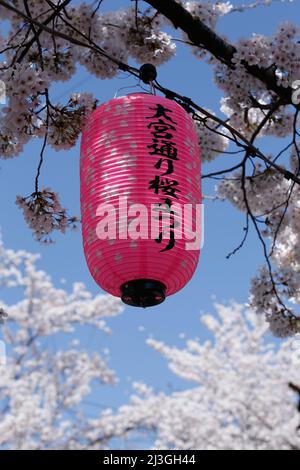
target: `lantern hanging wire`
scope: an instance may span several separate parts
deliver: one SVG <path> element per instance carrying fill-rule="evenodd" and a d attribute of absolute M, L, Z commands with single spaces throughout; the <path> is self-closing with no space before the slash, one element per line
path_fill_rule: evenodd
<path fill-rule="evenodd" d="M 135 84 L 131 86 L 125 86 L 117 89 L 114 96 L 114 99 L 118 98 L 119 93 L 120 91 L 129 89 L 138 88 L 142 89 L 143 91 L 153 95 L 156 95 L 156 89 L 154 83 L 157 77 L 157 72 L 155 67 L 151 64 L 145 64 L 141 66 L 140 71 L 139 79 L 138 83 Z M 149 90 L 148 90 L 141 85 L 141 81 L 142 82 L 147 85 L 149 85 Z"/>

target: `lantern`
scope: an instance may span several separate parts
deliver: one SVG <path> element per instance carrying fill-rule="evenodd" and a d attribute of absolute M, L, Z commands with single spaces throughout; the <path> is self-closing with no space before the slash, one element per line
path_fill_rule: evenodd
<path fill-rule="evenodd" d="M 97 108 L 88 118 L 82 133 L 80 174 L 81 180 L 81 202 L 83 245 L 88 267 L 95 281 L 101 288 L 115 296 L 121 297 L 128 305 L 146 307 L 161 303 L 166 297 L 180 290 L 192 277 L 199 259 L 200 246 L 190 250 L 191 236 L 195 231 L 195 222 L 199 217 L 184 209 L 201 204 L 200 155 L 197 135 L 192 118 L 178 103 L 169 99 L 145 93 L 135 93 L 114 99 Z M 187 222 L 193 225 L 186 230 Z M 115 222 L 115 227 L 109 226 Z"/>

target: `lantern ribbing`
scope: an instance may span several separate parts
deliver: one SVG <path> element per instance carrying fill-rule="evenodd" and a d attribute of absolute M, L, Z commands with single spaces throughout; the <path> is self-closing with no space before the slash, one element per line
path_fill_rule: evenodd
<path fill-rule="evenodd" d="M 198 263 L 199 249 L 191 250 L 186 249 L 187 237 L 177 238 L 178 232 L 179 211 L 173 207 L 201 204 L 201 189 L 200 160 L 198 140 L 193 120 L 180 105 L 169 99 L 144 93 L 137 93 L 114 99 L 96 109 L 87 120 L 82 134 L 80 174 L 81 178 L 81 202 L 83 245 L 88 266 L 92 275 L 99 286 L 131 305 L 146 306 L 161 303 L 166 296 L 173 294 L 182 288 L 192 276 Z M 148 210 L 148 217 L 143 219 L 141 230 L 146 238 L 134 239 L 130 236 L 124 239 L 117 235 L 126 221 L 119 201 L 126 201 L 129 208 L 135 203 Z M 116 238 L 104 239 L 99 238 L 99 227 L 104 214 L 100 215 L 99 207 L 103 207 L 109 203 L 111 215 L 115 208 L 117 232 Z M 155 238 L 151 237 L 151 229 L 154 218 L 161 229 Z M 167 227 L 168 237 L 165 239 L 165 228 L 166 210 L 172 224 Z M 135 220 L 131 215 L 127 229 Z"/>

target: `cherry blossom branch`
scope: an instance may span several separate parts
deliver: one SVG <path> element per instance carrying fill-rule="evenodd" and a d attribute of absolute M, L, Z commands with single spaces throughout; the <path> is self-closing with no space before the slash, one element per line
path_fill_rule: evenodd
<path fill-rule="evenodd" d="M 20 64 L 25 57 L 36 40 L 37 42 L 39 37 L 39 35 L 42 33 L 43 29 L 41 25 L 37 31 L 33 30 L 34 31 L 34 35 L 31 39 L 26 45 L 19 58 L 18 57 L 18 61 Z M 60 11 L 66 7 L 71 1 L 72 0 L 64 0 L 63 4 L 58 5 L 56 9 L 42 24 L 46 26 L 57 16 L 57 12 Z M 26 7 L 28 9 L 28 6 L 27 1 L 23 1 Z M 33 24 L 33 18 L 29 15 L 31 19 L 30 23 Z M 27 10 L 27 14 L 28 14 L 28 10 Z"/>
<path fill-rule="evenodd" d="M 243 134 L 228 124 L 228 122 L 218 118 L 192 101 L 191 99 L 183 96 L 171 90 L 161 86 L 156 80 L 153 84 L 155 88 L 161 91 L 168 97 L 172 99 L 177 98 L 189 108 L 192 107 L 225 128 L 234 136 L 236 145 L 238 143 L 236 137 L 243 141 L 253 156 L 257 156 L 263 160 L 264 162 L 273 167 L 282 174 L 286 179 L 290 179 L 296 182 L 300 185 L 300 179 L 284 168 L 278 165 L 267 157 L 247 139 L 243 135 Z M 279 106 L 283 104 L 285 100 L 281 98 L 273 105 L 266 116 L 262 126 L 262 128 Z M 72 29 L 84 39 L 90 40 L 82 33 L 63 17 L 60 14 L 60 18 Z M 139 70 L 130 67 L 126 64 L 122 63 L 121 70 L 126 70 L 130 73 L 136 76 L 139 76 Z M 98 47 L 96 44 L 91 41 L 92 46 Z M 256 129 L 255 134 L 259 132 L 261 130 Z M 218 132 L 215 129 L 214 132 Z M 106 58 L 107 54 L 105 54 Z"/>
<path fill-rule="evenodd" d="M 284 312 L 288 312 L 292 318 L 297 318 L 290 309 L 288 309 L 282 300 L 277 290 L 273 272 L 272 265 L 270 259 L 270 255 L 268 252 L 267 246 L 265 241 L 258 226 L 257 220 L 252 211 L 248 200 L 246 188 L 245 184 L 246 174 L 246 169 L 244 164 L 242 167 L 242 176 L 241 180 L 243 197 L 246 207 L 247 212 L 253 224 L 258 237 L 263 249 L 263 254 L 266 262 L 271 283 L 272 287 L 272 291 L 277 299 L 278 303 L 282 306 Z"/>
<path fill-rule="evenodd" d="M 47 113 L 46 116 L 46 129 L 42 147 L 40 154 L 40 158 L 37 170 L 37 172 L 35 180 L 35 193 L 37 194 L 39 191 L 39 180 L 42 164 L 43 166 L 44 157 L 44 153 L 47 143 L 48 134 L 49 116 L 49 101 L 48 90 L 46 90 Z"/>
<path fill-rule="evenodd" d="M 244 232 L 245 232 L 243 237 L 240 243 L 236 248 L 226 255 L 226 259 L 230 259 L 230 257 L 236 254 L 244 245 L 247 239 L 249 232 L 249 215 L 247 212 L 246 217 L 246 224 L 243 228 Z"/>
<path fill-rule="evenodd" d="M 0 0 L 0 4 L 19 15 L 31 24 L 38 26 L 41 29 L 53 35 L 67 40 L 72 43 L 91 50 L 102 55 L 116 64 L 120 70 L 128 72 L 136 77 L 139 77 L 139 70 L 113 58 L 82 33 L 64 18 L 60 16 L 66 24 L 78 33 L 82 37 L 87 41 L 85 42 L 81 41 L 69 35 L 48 27 L 44 24 L 37 21 L 11 5 L 6 3 L 4 0 Z M 237 130 L 235 129 L 223 120 L 213 115 L 195 103 L 190 99 L 159 85 L 157 81 L 154 85 L 155 88 L 167 94 L 167 96 L 179 99 L 186 105 L 195 109 L 216 122 L 228 130 L 229 130 L 232 135 L 238 137 L 247 147 L 253 156 L 257 156 L 281 173 L 285 178 L 290 179 L 300 184 L 300 178 L 299 178 L 269 159 L 257 148 Z M 181 6 L 172 0 L 168 0 L 166 3 L 170 2 L 178 7 L 182 8 Z M 204 24 L 206 33 L 215 35 L 215 33 L 211 32 Z M 195 21 L 191 15 L 183 9 L 188 16 L 186 19 L 191 17 Z M 57 6 L 52 7 L 57 11 Z M 220 39 L 216 39 L 218 45 Z M 165 5 L 163 5 L 163 9 L 165 9 Z M 281 101 L 284 102 L 285 98 Z M 225 53 L 225 48 L 223 52 Z"/>
<path fill-rule="evenodd" d="M 102 55 L 113 62 L 118 66 L 120 70 L 124 70 L 129 72 L 133 74 L 137 77 L 139 76 L 139 70 L 113 58 L 103 50 L 95 43 L 83 42 L 69 35 L 49 27 L 33 18 L 31 18 L 20 10 L 9 4 L 3 0 L 0 0 L 0 5 L 15 13 L 31 24 L 33 24 L 52 35 L 59 37 L 68 41 L 74 44 L 91 50 Z M 84 37 L 89 41 L 90 38 Z"/>
<path fill-rule="evenodd" d="M 230 68 L 234 68 L 233 57 L 236 52 L 236 48 L 219 36 L 199 19 L 194 17 L 179 3 L 174 0 L 166 0 L 162 2 L 159 0 L 143 0 L 145 1 L 171 21 L 176 29 L 179 28 L 186 33 L 190 40 L 194 45 L 203 47 L 219 60 Z M 287 103 L 291 103 L 292 89 L 289 87 L 285 88 L 277 84 L 276 77 L 273 69 L 254 66 L 248 64 L 244 61 L 244 65 L 249 74 L 263 82 L 269 90 L 273 91 Z"/>

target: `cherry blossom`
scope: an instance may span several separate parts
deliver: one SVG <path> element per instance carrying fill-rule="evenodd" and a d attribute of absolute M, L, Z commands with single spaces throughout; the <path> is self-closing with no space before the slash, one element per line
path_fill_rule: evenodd
<path fill-rule="evenodd" d="M 104 333 L 111 332 L 105 320 L 122 312 L 120 300 L 111 296 L 101 294 L 93 296 L 82 283 L 75 283 L 70 293 L 59 287 L 55 287 L 49 275 L 37 267 L 38 256 L 21 250 L 17 251 L 6 249 L 0 241 L 0 284 L 2 295 L 9 290 L 17 290 L 22 293 L 14 304 L 3 304 L 0 308 L 0 318 L 5 319 L 1 334 L 7 346 L 7 360 L 5 366 L 0 365 L 0 445 L 6 448 L 18 449 L 77 448 L 82 447 L 81 433 L 87 421 L 80 409 L 81 403 L 90 392 L 95 381 L 102 385 L 115 383 L 116 377 L 108 365 L 106 357 L 98 352 L 89 353 L 82 348 L 77 340 L 70 340 L 70 333 L 84 325 L 91 325 Z M 65 341 L 66 348 L 61 349 L 52 348 L 57 335 L 67 334 Z"/>
<path fill-rule="evenodd" d="M 188 339 L 184 347 L 170 346 L 156 339 L 148 339 L 148 344 L 167 360 L 170 369 L 177 376 L 186 381 L 179 391 L 160 392 L 142 383 L 133 383 L 134 393 L 129 404 L 121 406 L 116 413 L 107 409 L 98 420 L 93 420 L 87 436 L 95 439 L 98 427 L 104 426 L 110 434 L 115 434 L 129 442 L 135 444 L 136 435 L 150 441 L 154 449 L 207 450 L 286 450 L 299 449 L 300 444 L 299 429 L 299 415 L 295 401 L 295 390 L 299 388 L 299 355 L 293 355 L 291 340 L 283 341 L 278 346 L 268 341 L 266 336 L 267 326 L 263 319 L 241 305 L 234 303 L 227 305 L 215 304 L 217 315 L 206 314 L 201 316 L 201 320 L 210 332 L 210 339 L 203 341 L 196 339 Z"/>
<path fill-rule="evenodd" d="M 67 228 L 77 229 L 78 217 L 68 217 L 66 213 L 66 209 L 62 208 L 59 201 L 58 195 L 48 188 L 46 188 L 41 191 L 36 192 L 27 197 L 18 196 L 15 203 L 23 210 L 25 219 L 29 226 L 33 231 L 37 240 L 46 243 L 53 241 L 49 236 L 54 230 L 58 230 L 64 233 Z"/>

